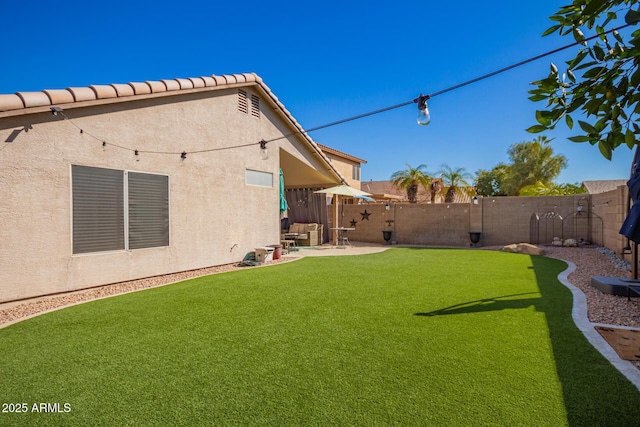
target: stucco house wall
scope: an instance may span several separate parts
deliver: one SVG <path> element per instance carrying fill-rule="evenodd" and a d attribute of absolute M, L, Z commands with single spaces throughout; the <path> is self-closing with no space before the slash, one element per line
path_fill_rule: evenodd
<path fill-rule="evenodd" d="M 148 83 L 139 95 L 132 90 L 119 97 L 115 85 L 100 98 L 100 88 L 92 88 L 87 100 L 81 100 L 81 89 L 70 90 L 74 97 L 63 96 L 64 102 L 55 103 L 55 96 L 40 97 L 43 93 L 0 95 L 0 254 L 0 302 L 13 300 L 239 261 L 256 247 L 280 243 L 278 170 L 289 168 L 289 181 L 294 184 L 296 179 L 326 186 L 341 183 L 341 177 L 328 163 L 314 143 L 301 133 L 290 136 L 301 128 L 257 76 L 252 74 L 193 79 L 196 83 L 182 88 L 182 80 Z M 72 165 L 76 165 L 166 175 L 169 183 L 169 245 L 155 248 L 72 254 Z M 259 114 L 239 111 L 239 89 L 259 98 Z M 247 170 L 270 174 L 272 181 L 266 186 L 246 183 Z M 260 140 L 268 140 L 268 159 L 260 157 Z M 61 107 L 63 111 L 54 117 L 50 105 Z M 155 84 L 164 84 L 164 90 L 154 93 Z M 186 152 L 186 160 L 181 159 L 181 152 Z M 21 109 L 16 96 L 24 103 Z"/>

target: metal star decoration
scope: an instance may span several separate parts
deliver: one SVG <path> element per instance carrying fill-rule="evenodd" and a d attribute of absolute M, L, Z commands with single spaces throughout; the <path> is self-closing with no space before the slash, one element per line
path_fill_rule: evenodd
<path fill-rule="evenodd" d="M 371 213 L 368 213 L 366 209 L 365 210 L 362 214 L 361 212 L 362 218 L 362 220 L 369 220 L 369 215 L 370 217 Z"/>
<path fill-rule="evenodd" d="M 358 222 L 354 219 L 353 218 L 350 222 L 351 227 L 354 227 L 355 228 L 357 223 Z"/>

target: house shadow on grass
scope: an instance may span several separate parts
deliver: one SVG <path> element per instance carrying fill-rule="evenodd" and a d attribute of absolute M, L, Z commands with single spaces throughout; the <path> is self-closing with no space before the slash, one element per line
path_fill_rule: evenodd
<path fill-rule="evenodd" d="M 562 385 L 562 392 L 569 426 L 640 426 L 640 395 L 634 385 L 612 366 L 609 361 L 594 348 L 574 323 L 571 312 L 573 303 L 571 292 L 559 282 L 558 276 L 567 266 L 560 261 L 538 256 L 531 256 L 532 266 L 535 274 L 539 292 L 514 294 L 470 301 L 428 312 L 415 313 L 416 316 L 437 316 L 487 312 L 511 309 L 526 309 L 534 306 L 536 311 L 545 313 L 558 377 Z M 536 295 L 536 298 L 521 298 L 530 294 Z"/>

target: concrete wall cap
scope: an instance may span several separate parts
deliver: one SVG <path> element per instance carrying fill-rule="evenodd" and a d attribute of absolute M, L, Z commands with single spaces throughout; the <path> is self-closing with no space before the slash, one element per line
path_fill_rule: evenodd
<path fill-rule="evenodd" d="M 146 83 L 150 88 L 152 93 L 165 92 L 167 91 L 166 85 L 163 82 L 159 81 L 146 81 Z"/>
<path fill-rule="evenodd" d="M 51 105 L 51 102 L 48 96 L 43 92 L 17 92 L 16 94 L 21 98 L 26 108 L 33 107 Z"/>
<path fill-rule="evenodd" d="M 88 87 L 71 87 L 66 89 L 72 93 L 75 100 L 75 102 L 94 100 L 96 99 L 96 94 L 93 90 Z"/>
<path fill-rule="evenodd" d="M 49 97 L 51 104 L 59 104 L 70 103 L 74 102 L 74 96 L 69 90 L 65 89 L 58 89 L 56 90 L 44 90 L 43 92 Z"/>
<path fill-rule="evenodd" d="M 129 82 L 128 85 L 130 85 L 134 91 L 136 95 L 146 94 L 150 94 L 151 92 L 151 88 L 147 83 L 141 82 Z"/>
<path fill-rule="evenodd" d="M 0 94 L 0 111 L 6 111 L 11 110 L 20 109 L 24 108 L 24 104 L 21 98 L 14 94 Z"/>
<path fill-rule="evenodd" d="M 118 97 L 131 96 L 135 94 L 133 87 L 128 84 L 111 84 L 110 86 L 114 88 L 116 92 Z"/>
<path fill-rule="evenodd" d="M 95 93 L 97 99 L 103 99 L 114 98 L 119 97 L 114 87 L 109 85 L 91 85 L 89 86 Z"/>
<path fill-rule="evenodd" d="M 175 80 L 161 80 L 162 83 L 164 83 L 168 91 L 180 90 L 180 84 Z"/>

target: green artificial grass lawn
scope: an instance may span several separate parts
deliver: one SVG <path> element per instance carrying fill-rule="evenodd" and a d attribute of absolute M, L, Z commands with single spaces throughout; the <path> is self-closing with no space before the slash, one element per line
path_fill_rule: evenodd
<path fill-rule="evenodd" d="M 640 425 L 640 392 L 588 343 L 571 320 L 572 294 L 556 280 L 567 264 L 557 260 L 489 251 L 433 249 L 394 249 L 376 255 L 306 258 L 294 262 L 215 275 L 71 307 L 0 329 L 0 401 L 4 404 L 27 404 L 27 413 L 0 413 L 0 425 L 296 425 L 563 426 Z M 60 412 L 48 413 L 32 411 L 39 403 L 58 403 Z"/>

